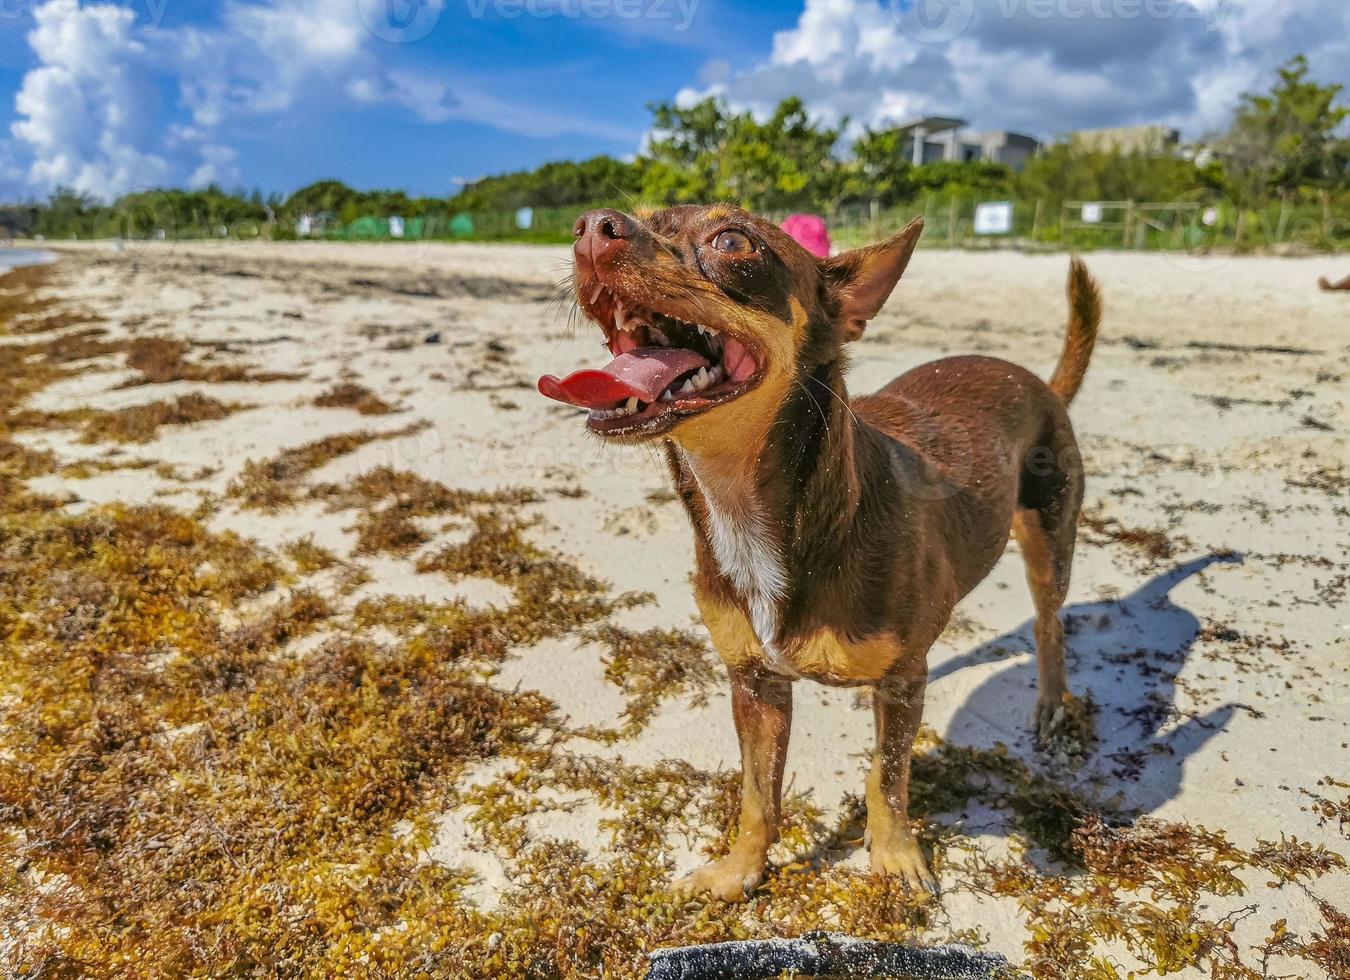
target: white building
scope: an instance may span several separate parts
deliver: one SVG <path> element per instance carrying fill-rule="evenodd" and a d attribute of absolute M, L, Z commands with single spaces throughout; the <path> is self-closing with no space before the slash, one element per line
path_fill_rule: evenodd
<path fill-rule="evenodd" d="M 958 162 L 971 162 L 975 161 L 1003 163 L 1019 171 L 1039 150 L 1042 144 L 1032 136 L 1005 131 L 971 132 L 966 130 L 965 120 L 945 117 L 928 117 L 898 126 L 902 134 L 902 151 L 915 166 L 939 161 Z"/>
<path fill-rule="evenodd" d="M 1076 131 L 1069 134 L 1070 141 L 1080 148 L 1093 151 L 1156 156 L 1170 156 L 1180 153 L 1180 132 L 1168 126 L 1154 124 Z"/>

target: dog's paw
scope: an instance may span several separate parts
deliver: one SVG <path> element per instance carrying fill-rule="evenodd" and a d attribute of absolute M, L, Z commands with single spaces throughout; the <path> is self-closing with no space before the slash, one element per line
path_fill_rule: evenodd
<path fill-rule="evenodd" d="M 755 889 L 763 882 L 765 875 L 765 859 L 740 855 L 733 852 L 725 858 L 712 862 L 677 880 L 671 888 L 677 897 L 690 898 L 706 895 L 725 902 L 741 902 L 747 900 Z"/>
<path fill-rule="evenodd" d="M 1044 744 L 1049 742 L 1063 725 L 1066 717 L 1066 700 L 1072 698 L 1068 694 L 1059 697 L 1038 699 L 1033 715 L 1031 724 L 1038 742 Z"/>
<path fill-rule="evenodd" d="M 1096 741 L 1095 718 L 1098 709 L 1090 694 L 1080 698 L 1067 693 L 1056 699 L 1039 699 L 1032 719 L 1038 745 L 1043 750 L 1049 750 L 1072 759 L 1080 759 L 1090 753 Z"/>
<path fill-rule="evenodd" d="M 897 877 L 912 891 L 924 891 L 934 896 L 938 895 L 939 889 L 937 880 L 929 868 L 916 839 L 909 833 L 893 833 L 884 837 L 874 836 L 870 843 L 870 866 L 873 873 Z"/>

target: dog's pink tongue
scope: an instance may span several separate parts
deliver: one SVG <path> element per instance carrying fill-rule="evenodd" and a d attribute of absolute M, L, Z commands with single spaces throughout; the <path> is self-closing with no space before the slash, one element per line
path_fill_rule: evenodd
<path fill-rule="evenodd" d="M 602 369 L 587 369 L 576 372 L 561 380 L 551 375 L 540 377 L 537 390 L 548 398 L 587 408 L 610 408 L 634 396 L 645 403 L 656 402 L 664 390 L 682 375 L 709 365 L 708 360 L 693 350 L 674 348 L 644 347 L 622 354 Z"/>

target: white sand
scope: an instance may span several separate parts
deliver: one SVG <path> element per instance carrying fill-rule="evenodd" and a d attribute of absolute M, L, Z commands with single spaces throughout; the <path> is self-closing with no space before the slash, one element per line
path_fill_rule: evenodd
<path fill-rule="evenodd" d="M 1350 617 L 1345 581 L 1350 525 L 1344 481 L 1350 469 L 1350 296 L 1318 293 L 1316 279 L 1350 272 L 1338 259 L 1212 259 L 1107 253 L 1088 257 L 1107 294 L 1103 341 L 1074 415 L 1089 467 L 1088 507 L 1132 527 L 1162 528 L 1180 547 L 1177 556 L 1154 564 L 1124 544 L 1081 544 L 1070 599 L 1072 684 L 1098 699 L 1102 787 L 1154 816 L 1222 828 L 1241 846 L 1289 835 L 1350 853 L 1336 826 L 1320 826 L 1303 793 L 1324 776 L 1350 779 Z M 223 421 L 163 434 L 129 453 L 216 473 L 186 485 L 139 470 L 70 483 L 39 481 L 94 501 L 166 499 L 190 509 L 202 490 L 219 493 L 245 460 L 358 427 L 387 431 L 424 417 L 434 425 L 417 436 L 373 444 L 314 475 L 335 481 L 386 462 L 459 487 L 583 487 L 579 500 L 549 495 L 539 538 L 622 590 L 651 590 L 659 601 L 621 615 L 624 626 L 690 627 L 696 611 L 685 579 L 691 567 L 691 536 L 679 504 L 647 501 L 666 481 L 659 453 L 602 447 L 586 436 L 577 412 L 540 399 L 529 385 L 542 372 L 560 373 L 603 356 L 593 330 L 568 331 L 567 302 L 549 302 L 550 289 L 569 270 L 566 248 L 453 245 L 133 245 L 122 255 L 87 245 L 105 261 L 79 269 L 77 297 L 109 318 L 111 329 L 232 341 L 244 357 L 272 370 L 306 370 L 306 381 L 267 385 L 175 385 L 112 392 L 115 375 L 86 376 L 44 393 L 38 407 L 116 407 L 195 389 L 258 406 Z M 1062 336 L 1066 257 L 926 250 L 918 253 L 896 298 L 856 350 L 850 386 L 862 394 L 922 360 L 954 352 L 988 352 L 1048 372 Z M 1002 740 L 1030 758 L 1024 727 L 1034 699 L 1028 599 L 1018 557 L 1011 553 L 960 610 L 959 620 L 933 651 L 926 721 L 954 742 L 986 746 Z M 872 722 L 851 693 L 800 684 L 787 780 L 833 814 L 845 793 L 860 791 Z M 553 641 L 519 653 L 498 682 L 540 689 L 579 724 L 610 723 L 624 702 L 604 677 L 595 648 Z M 644 734 L 605 751 L 636 764 L 675 756 L 710 771 L 738 764 L 727 697 L 716 690 L 703 708 L 668 703 Z M 270 518 L 226 509 L 216 521 L 274 545 L 306 535 L 346 553 L 352 542 L 346 516 L 306 506 Z M 956 892 L 943 901 L 951 929 L 977 927 L 994 948 L 1019 959 L 1023 934 L 1013 905 Z M 1243 948 L 1263 938 L 1277 917 L 1303 929 L 1318 921 L 1308 895 L 1255 882 L 1251 894 L 1221 907 L 1259 906 L 1235 935 Z M 498 586 L 417 576 L 409 561 L 373 561 L 379 591 L 502 602 Z M 511 874 L 494 856 L 476 853 L 461 812 L 448 814 L 433 859 L 480 870 L 479 900 L 488 905 Z M 407 413 L 371 418 L 308 403 L 346 371 Z M 1268 640 L 1250 672 L 1234 665 L 1230 643 L 1195 636 L 1213 623 Z M 597 843 L 595 806 L 551 816 L 537 831 Z M 1111 752 L 1147 750 L 1139 780 L 1112 782 Z M 1318 880 L 1310 890 L 1343 910 L 1350 907 L 1350 875 Z M 1161 730 L 1144 732 L 1126 713 L 1153 696 L 1164 707 Z M 1155 674 L 1106 659 L 1139 648 L 1154 652 Z M 1193 343 L 1298 348 L 1311 353 L 1196 348 Z M 105 450 L 42 437 L 71 459 Z M 1320 489 L 1298 485 L 1339 469 L 1342 482 Z M 486 359 L 492 340 L 507 347 L 500 362 Z M 385 349 L 397 337 L 412 341 L 406 350 Z M 1211 557 L 1231 548 L 1240 563 Z"/>

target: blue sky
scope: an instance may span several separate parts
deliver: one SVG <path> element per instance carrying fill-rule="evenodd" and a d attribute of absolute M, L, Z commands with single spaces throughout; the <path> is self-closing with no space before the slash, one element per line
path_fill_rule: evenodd
<path fill-rule="evenodd" d="M 0 199 L 43 195 L 59 182 L 105 196 L 148 186 L 208 182 L 286 192 L 316 179 L 332 176 L 361 187 L 396 186 L 436 196 L 454 191 L 454 179 L 532 166 L 547 160 L 636 152 L 649 123 L 648 102 L 715 94 L 740 107 L 763 113 L 785 95 L 800 94 L 821 119 L 880 125 L 927 113 L 961 115 L 980 128 L 1012 128 L 1045 137 L 1077 127 L 1159 121 L 1181 126 L 1193 137 L 1220 126 L 1241 91 L 1264 85 L 1275 65 L 1301 50 L 1325 80 L 1350 82 L 1350 8 L 1339 0 L 811 0 L 793 3 L 738 0 L 31 0 L 0 0 Z"/>

